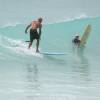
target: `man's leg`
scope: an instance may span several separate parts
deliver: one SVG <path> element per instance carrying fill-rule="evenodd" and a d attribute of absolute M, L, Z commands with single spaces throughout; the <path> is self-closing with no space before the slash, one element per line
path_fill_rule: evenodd
<path fill-rule="evenodd" d="M 36 52 L 39 52 L 38 47 L 39 49 L 39 39 L 37 39 L 36 48 Z"/>
<path fill-rule="evenodd" d="M 28 48 L 29 50 L 32 45 L 33 41 L 34 40 L 32 36 L 30 36 L 30 42 Z"/>
<path fill-rule="evenodd" d="M 32 42 L 30 42 L 28 48 L 29 50 L 32 45 Z"/>

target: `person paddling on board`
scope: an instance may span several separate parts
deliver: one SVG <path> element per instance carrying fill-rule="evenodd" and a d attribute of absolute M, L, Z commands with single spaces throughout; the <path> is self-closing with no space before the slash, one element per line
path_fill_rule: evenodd
<path fill-rule="evenodd" d="M 72 41 L 74 44 L 79 46 L 81 41 L 79 35 L 77 35 L 79 34 L 75 35 L 74 39 Z"/>
<path fill-rule="evenodd" d="M 39 44 L 41 35 L 42 21 L 43 19 L 42 18 L 38 18 L 36 21 L 32 21 L 27 27 L 26 26 L 25 33 L 27 33 L 27 31 L 30 27 L 30 41 L 28 42 L 30 42 L 28 47 L 30 50 L 31 45 L 32 47 L 33 40 L 37 39 L 35 40 L 37 40 L 36 47 L 36 52 L 39 52 L 38 47 L 39 49 Z M 36 30 L 39 29 L 39 32 Z"/>

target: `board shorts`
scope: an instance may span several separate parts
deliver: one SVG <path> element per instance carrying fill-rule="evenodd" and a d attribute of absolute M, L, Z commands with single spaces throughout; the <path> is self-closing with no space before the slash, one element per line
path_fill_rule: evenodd
<path fill-rule="evenodd" d="M 37 31 L 37 29 L 30 29 L 30 42 L 33 42 L 34 39 L 39 39 L 39 35 Z"/>

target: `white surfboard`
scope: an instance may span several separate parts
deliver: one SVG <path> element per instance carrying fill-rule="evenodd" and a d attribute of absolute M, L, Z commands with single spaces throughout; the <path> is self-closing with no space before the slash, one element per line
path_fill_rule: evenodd
<path fill-rule="evenodd" d="M 81 41 L 80 45 L 85 45 L 87 42 L 87 40 L 91 31 L 91 25 L 88 25 L 85 30 L 81 38 Z"/>
<path fill-rule="evenodd" d="M 67 53 L 62 52 L 64 53 L 60 52 L 40 52 L 40 54 L 47 55 L 67 55 Z"/>

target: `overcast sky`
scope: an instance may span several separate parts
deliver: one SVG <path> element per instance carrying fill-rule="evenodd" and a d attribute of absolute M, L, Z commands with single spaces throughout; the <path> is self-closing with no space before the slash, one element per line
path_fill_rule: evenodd
<path fill-rule="evenodd" d="M 43 16 L 44 17 L 48 20 L 54 20 L 66 17 L 72 17 L 77 16 L 83 14 L 85 14 L 89 16 L 100 16 L 100 0 L 0 0 L 0 17 L 1 15 L 0 19 L 1 23 L 2 21 L 6 22 L 9 21 L 13 21 L 17 20 L 18 22 L 18 20 L 24 22 L 25 20 L 27 21 L 33 19 L 31 18 L 35 18 L 39 16 Z"/>

